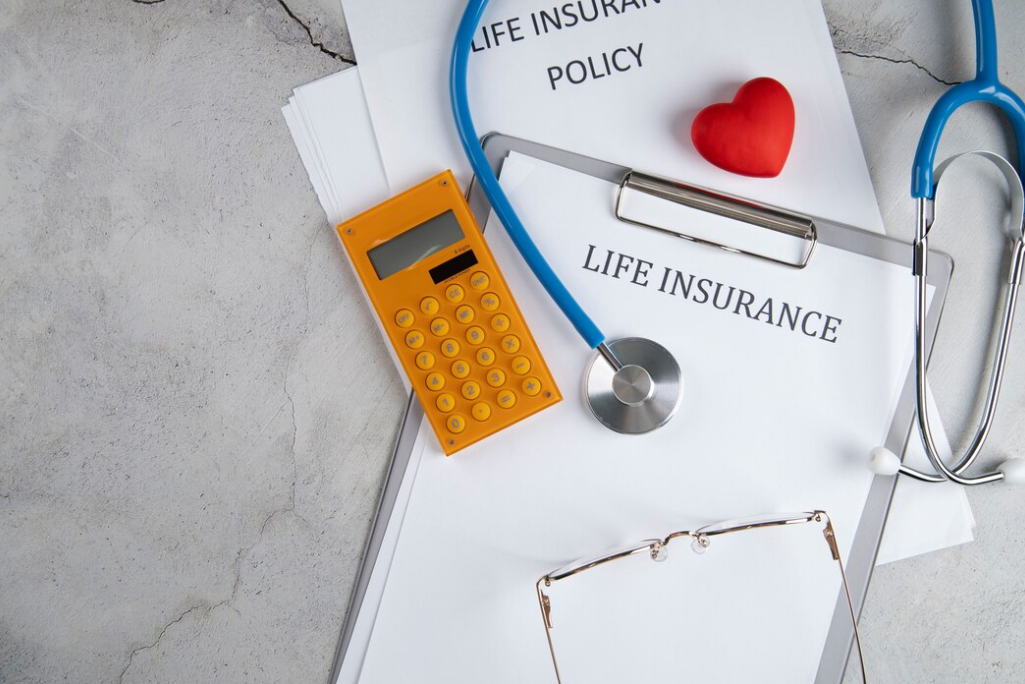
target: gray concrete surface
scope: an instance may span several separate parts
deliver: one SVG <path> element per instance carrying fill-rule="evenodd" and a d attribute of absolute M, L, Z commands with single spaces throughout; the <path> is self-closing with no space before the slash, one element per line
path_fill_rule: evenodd
<path fill-rule="evenodd" d="M 336 0 L 50 0 L 4 0 L 0 19 L 0 682 L 325 682 L 404 400 L 403 391 L 311 189 L 278 110 L 293 87 L 342 68 L 354 59 Z M 977 543 L 884 567 L 877 572 L 862 623 L 873 682 L 1025 682 L 1025 595 L 1020 580 L 1025 548 L 1023 491 L 995 486 L 969 492 L 979 523 Z M 907 196 L 910 159 L 927 110 L 945 85 L 972 75 L 973 46 L 968 0 L 826 0 L 827 14 L 885 218 L 892 234 L 909 237 L 913 207 Z M 958 174 L 965 193 L 942 203 L 950 219 L 936 243 L 957 257 L 956 279 L 934 368 L 935 387 L 956 445 L 976 414 L 974 379 L 986 365 L 987 331 L 1007 254 L 994 227 L 1004 197 L 986 171 L 971 167 Z M 986 463 L 1024 454 L 1025 366 L 1019 336 Z M 1025 91 L 1025 5 L 1015 0 L 996 0 L 1005 80 Z M 944 148 L 1008 150 L 1009 136 L 999 117 L 978 106 L 956 117 Z"/>

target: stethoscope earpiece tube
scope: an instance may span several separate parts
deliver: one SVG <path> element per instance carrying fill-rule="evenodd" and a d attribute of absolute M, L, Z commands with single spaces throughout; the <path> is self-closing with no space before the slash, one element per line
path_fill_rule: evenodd
<path fill-rule="evenodd" d="M 1019 96 L 1000 81 L 997 62 L 997 39 L 992 0 L 972 0 L 975 24 L 977 73 L 974 79 L 952 87 L 936 102 L 927 119 L 917 149 L 913 165 L 911 194 L 913 198 L 931 200 L 934 196 L 935 184 L 933 171 L 938 147 L 945 125 L 954 112 L 964 105 L 973 102 L 982 102 L 998 106 L 1006 115 L 1015 133 L 1019 168 L 1025 163 L 1025 105 Z"/>
<path fill-rule="evenodd" d="M 455 123 L 461 143 L 477 179 L 513 243 L 538 280 L 592 350 L 603 344 L 606 337 L 581 307 L 552 269 L 526 230 L 489 164 L 475 128 L 469 106 L 467 90 L 467 73 L 471 44 L 488 0 L 469 0 L 458 28 L 450 68 L 450 92 Z"/>

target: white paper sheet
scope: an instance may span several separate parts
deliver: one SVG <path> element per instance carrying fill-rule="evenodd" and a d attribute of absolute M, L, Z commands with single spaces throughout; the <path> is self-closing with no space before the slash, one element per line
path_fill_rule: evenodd
<path fill-rule="evenodd" d="M 547 0 L 495 0 L 486 11 L 482 25 L 519 17 L 524 39 L 471 55 L 469 89 L 478 132 L 499 131 L 660 175 L 881 232 L 882 223 L 820 0 L 732 0 L 728 2 L 646 1 L 645 7 L 536 37 L 530 16 L 564 3 Z M 408 187 L 446 166 L 455 169 L 461 182 L 469 179 L 469 171 L 454 130 L 447 93 L 447 71 L 456 25 L 464 6 L 463 0 L 342 0 L 389 183 L 397 188 Z M 741 83 L 758 76 L 772 76 L 787 86 L 794 100 L 797 120 L 793 149 L 784 172 L 776 179 L 747 179 L 715 168 L 696 154 L 689 137 L 690 123 L 698 110 L 715 102 L 730 101 Z M 552 91 L 546 69 L 642 43 L 642 68 Z"/>
<path fill-rule="evenodd" d="M 634 334 L 661 341 L 679 360 L 686 385 L 678 416 L 663 428 L 644 436 L 613 435 L 592 418 L 577 391 L 587 358 L 578 353 L 575 334 L 520 260 L 502 229 L 489 224 L 489 243 L 567 400 L 455 458 L 445 458 L 435 440 L 428 440 L 406 514 L 360 680 L 365 684 L 405 681 L 488 682 L 547 681 L 552 675 L 534 592 L 534 580 L 575 557 L 667 530 L 755 513 L 822 508 L 831 514 L 845 555 L 850 548 L 872 478 L 864 467 L 864 455 L 884 438 L 910 359 L 912 299 L 896 295 L 906 291 L 907 269 L 823 246 L 807 269 L 796 271 L 691 244 L 650 230 L 626 231 L 608 210 L 617 187 L 582 174 L 515 156 L 504 163 L 503 183 L 543 250 L 587 309 L 602 312 L 612 338 Z M 789 613 L 774 614 L 773 630 L 751 617 L 750 606 L 730 602 L 683 629 L 676 610 L 652 611 L 652 625 L 684 636 L 713 630 L 724 643 L 764 643 L 765 657 L 740 664 L 738 681 L 811 681 L 817 669 L 839 584 L 837 575 L 796 577 L 806 602 Z M 822 325 L 817 338 L 752 316 L 736 305 L 740 289 L 755 294 L 757 311 L 770 296 L 778 318 L 784 301 L 843 321 L 832 334 Z M 650 262 L 649 277 L 616 278 L 586 269 L 591 245 Z M 712 592 L 729 592 L 759 559 L 741 554 L 743 561 L 722 568 Z M 660 285 L 666 266 L 695 276 L 689 298 Z M 695 681 L 720 681 L 713 657 L 689 664 Z M 636 680 L 657 676 L 662 663 L 654 657 L 633 665 Z M 702 297 L 702 277 L 712 283 Z M 799 589 L 783 583 L 780 593 Z M 735 303 L 719 309 L 732 294 Z"/>

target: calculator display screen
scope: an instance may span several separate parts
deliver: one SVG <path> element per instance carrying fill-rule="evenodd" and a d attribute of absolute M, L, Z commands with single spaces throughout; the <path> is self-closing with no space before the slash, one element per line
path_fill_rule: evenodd
<path fill-rule="evenodd" d="M 388 241 L 369 250 L 367 254 L 379 279 L 383 280 L 442 250 L 462 240 L 465 236 L 453 211 L 449 210 L 442 214 L 404 232 Z"/>

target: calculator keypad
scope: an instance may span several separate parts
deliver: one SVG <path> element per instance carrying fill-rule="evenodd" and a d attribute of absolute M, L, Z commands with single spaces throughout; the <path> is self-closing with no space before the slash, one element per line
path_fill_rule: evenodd
<path fill-rule="evenodd" d="M 530 337 L 514 310 L 503 309 L 501 296 L 490 290 L 494 277 L 484 270 L 476 270 L 468 274 L 464 273 L 439 287 L 439 295 L 423 297 L 416 308 L 420 314 L 414 314 L 412 308 L 401 308 L 394 312 L 395 322 L 400 327 L 416 368 L 423 372 L 420 386 L 427 390 L 428 402 L 442 415 L 445 429 L 452 436 L 461 434 L 474 425 L 488 424 L 507 415 L 521 401 L 538 401 L 545 388 L 538 377 L 527 374 L 537 367 L 546 370 L 532 344 L 526 349 L 519 335 Z M 543 399 L 546 405 L 553 395 L 549 391 Z"/>
<path fill-rule="evenodd" d="M 445 454 L 451 455 L 561 401 L 562 396 L 513 295 L 453 174 L 448 170 L 413 187 L 374 208 L 336 226 L 337 233 L 375 311 L 402 372 L 407 377 Z M 459 225 L 461 238 L 450 241 L 452 220 Z M 410 236 L 418 229 L 428 242 Z M 374 255 L 381 248 L 382 262 Z"/>

